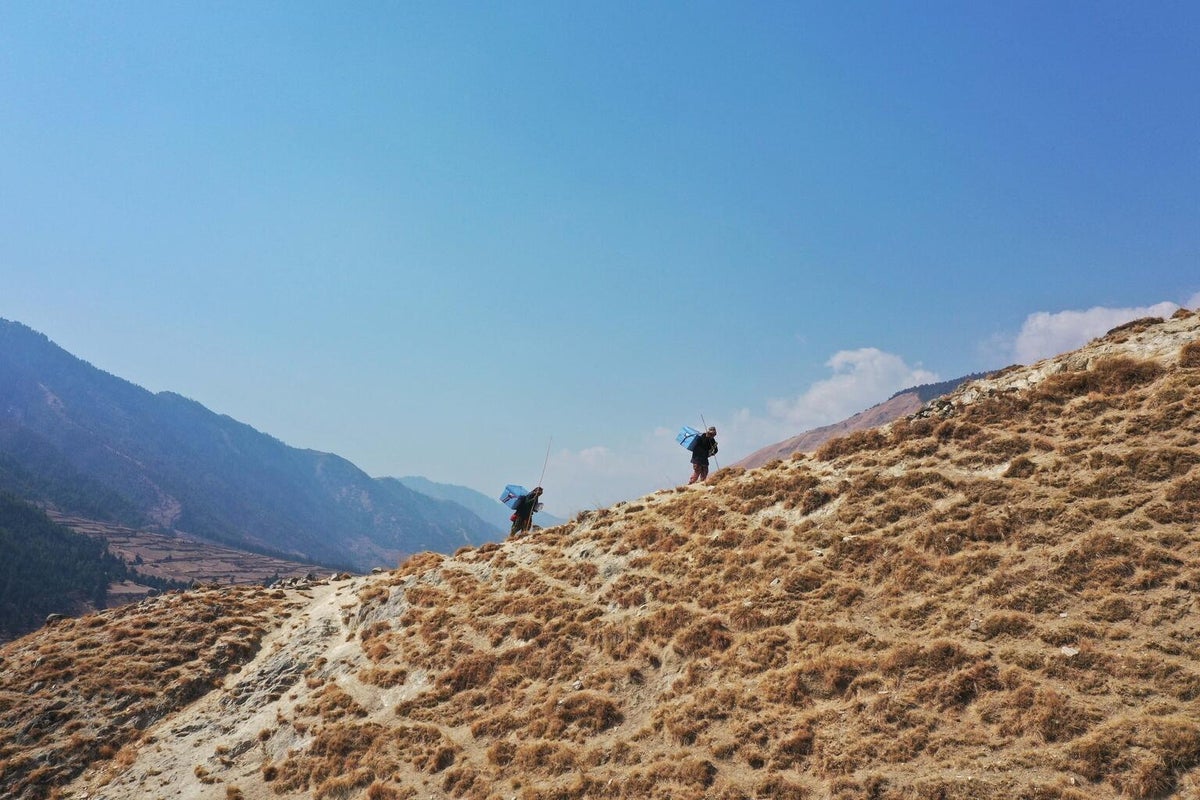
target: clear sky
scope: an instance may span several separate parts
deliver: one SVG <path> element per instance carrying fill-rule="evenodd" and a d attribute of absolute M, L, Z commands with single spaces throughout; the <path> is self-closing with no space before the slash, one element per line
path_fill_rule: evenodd
<path fill-rule="evenodd" d="M 74 354 L 153 391 L 173 390 L 297 446 L 341 454 L 375 476 L 416 474 L 497 495 L 507 482 L 536 484 L 547 453 L 546 509 L 561 516 L 686 481 L 688 454 L 673 441 L 680 424 L 718 426 L 722 465 L 765 445 L 869 407 L 903 387 L 1038 358 L 1076 346 L 1128 318 L 1200 305 L 1200 4 L 1192 2 L 506 2 L 3 2 L 0 24 L 0 316 L 32 326 Z"/>

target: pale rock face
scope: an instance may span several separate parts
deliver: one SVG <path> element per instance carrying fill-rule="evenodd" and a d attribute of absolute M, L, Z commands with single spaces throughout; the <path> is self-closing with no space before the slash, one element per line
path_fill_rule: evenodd
<path fill-rule="evenodd" d="M 1078 350 L 1045 359 L 1034 364 L 1005 371 L 997 377 L 980 379 L 964 385 L 947 397 L 954 403 L 964 405 L 1004 392 L 1029 390 L 1052 376 L 1064 372 L 1076 372 L 1090 369 L 1100 360 L 1121 356 L 1156 361 L 1167 368 L 1178 363 L 1182 347 L 1200 336 L 1200 315 L 1188 313 L 1142 329 L 1135 328 L 1125 332 L 1120 328 Z"/>

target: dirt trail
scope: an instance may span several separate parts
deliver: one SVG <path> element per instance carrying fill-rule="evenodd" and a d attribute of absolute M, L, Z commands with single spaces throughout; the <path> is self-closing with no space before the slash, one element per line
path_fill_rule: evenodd
<path fill-rule="evenodd" d="M 304 744 L 306 737 L 278 721 L 309 694 L 303 675 L 316 664 L 345 665 L 365 660 L 353 631 L 357 625 L 358 592 L 369 578 L 355 578 L 292 591 L 310 601 L 280 622 L 279 627 L 265 638 L 257 656 L 239 672 L 227 676 L 223 685 L 186 709 L 150 728 L 132 763 L 126 769 L 112 765 L 123 761 L 120 756 L 98 770 L 89 770 L 64 790 L 64 797 L 80 800 L 226 800 L 230 787 L 237 787 L 247 800 L 278 798 L 262 781 L 260 765 Z"/>

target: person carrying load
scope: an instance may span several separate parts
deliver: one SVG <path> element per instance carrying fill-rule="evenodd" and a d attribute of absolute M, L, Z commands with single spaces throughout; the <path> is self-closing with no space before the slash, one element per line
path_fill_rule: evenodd
<path fill-rule="evenodd" d="M 691 461 L 693 472 L 688 482 L 689 485 L 698 481 L 704 483 L 708 477 L 709 465 L 709 458 L 716 455 L 718 451 L 718 446 L 716 440 L 716 428 L 711 426 L 703 433 L 699 433 L 689 442 L 688 447 L 692 454 Z"/>
<path fill-rule="evenodd" d="M 533 514 L 543 507 L 539 500 L 543 492 L 542 487 L 538 486 L 528 493 L 517 497 L 512 506 L 515 512 L 511 515 L 512 525 L 509 535 L 516 535 L 529 532 L 532 526 Z"/>

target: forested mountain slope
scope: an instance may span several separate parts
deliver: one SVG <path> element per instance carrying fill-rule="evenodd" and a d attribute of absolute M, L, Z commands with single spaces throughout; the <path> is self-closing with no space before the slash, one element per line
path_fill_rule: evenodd
<path fill-rule="evenodd" d="M 49 519 L 43 511 L 13 496 L 0 492 L 0 643 L 37 629 L 50 614 L 79 614 L 106 607 L 109 584 L 135 577 L 159 589 L 178 584 L 137 575 L 106 549 L 104 543 L 75 533 Z"/>

